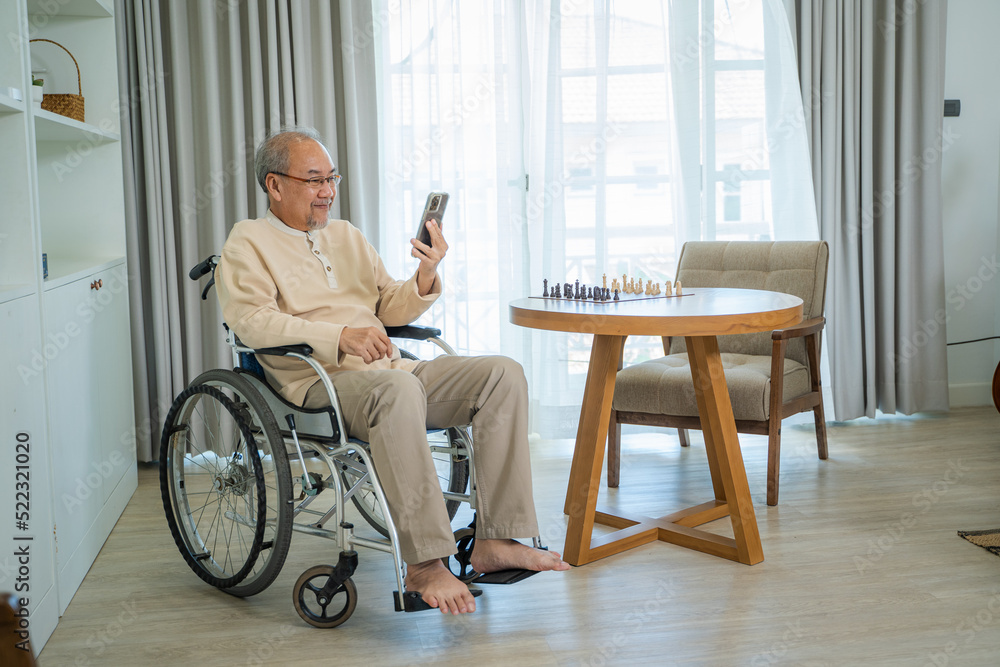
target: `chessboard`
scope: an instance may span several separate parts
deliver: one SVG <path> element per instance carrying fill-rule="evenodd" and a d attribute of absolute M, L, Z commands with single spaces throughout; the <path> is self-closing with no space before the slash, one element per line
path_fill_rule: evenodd
<path fill-rule="evenodd" d="M 533 296 L 529 298 L 537 298 L 559 300 L 569 300 L 596 303 L 601 303 L 673 298 L 692 295 L 683 293 L 680 281 L 672 286 L 670 280 L 663 283 L 648 281 L 644 284 L 643 279 L 630 278 L 624 273 L 620 282 L 616 277 L 608 284 L 606 275 L 602 277 L 602 286 L 588 286 L 577 280 L 573 282 L 555 283 L 550 287 L 547 279 L 543 281 L 543 292 L 541 296 Z"/>

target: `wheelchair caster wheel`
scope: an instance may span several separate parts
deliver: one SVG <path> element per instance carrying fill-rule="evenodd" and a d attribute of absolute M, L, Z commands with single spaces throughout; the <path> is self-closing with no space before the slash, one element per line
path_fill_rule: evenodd
<path fill-rule="evenodd" d="M 457 552 L 454 556 L 442 559 L 445 565 L 460 581 L 467 582 L 479 575 L 471 566 L 471 556 L 474 544 L 475 531 L 471 526 L 454 531 L 454 537 L 456 542 Z"/>
<path fill-rule="evenodd" d="M 293 601 L 297 613 L 306 623 L 319 628 L 334 628 L 347 621 L 356 608 L 358 596 L 356 586 L 350 578 L 346 579 L 335 591 L 332 595 L 325 594 L 323 589 L 335 571 L 335 567 L 328 565 L 319 565 L 308 569 L 298 578 L 293 589 Z"/>

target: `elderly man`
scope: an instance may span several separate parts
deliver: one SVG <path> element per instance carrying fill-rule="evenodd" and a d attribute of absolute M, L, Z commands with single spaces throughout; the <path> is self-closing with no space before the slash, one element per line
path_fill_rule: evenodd
<path fill-rule="evenodd" d="M 412 256 L 420 260 L 415 274 L 406 281 L 392 279 L 375 250 L 348 221 L 328 218 L 339 178 L 329 154 L 313 129 L 303 128 L 271 134 L 258 148 L 255 163 L 257 180 L 268 195 L 270 207 L 265 218 L 237 222 L 224 246 L 216 275 L 224 318 L 247 346 L 262 347 L 307 343 L 331 375 L 350 435 L 368 441 L 398 531 L 403 559 L 407 564 L 406 587 L 446 614 L 475 611 L 472 593 L 440 561 L 457 550 L 424 430 L 472 423 L 478 493 L 477 536 L 470 563 L 477 572 L 488 573 L 505 569 L 564 570 L 570 567 L 556 553 L 534 549 L 511 539 L 538 535 L 533 502 L 527 437 L 527 387 L 521 366 L 506 357 L 443 357 L 421 362 L 404 360 L 386 335 L 385 326 L 407 325 L 428 309 L 442 291 L 437 268 L 448 248 L 439 226 L 428 221 L 431 246 L 411 238 Z M 265 372 L 287 399 L 312 408 L 330 404 L 324 387 L 305 364 L 291 358 L 261 357 Z"/>

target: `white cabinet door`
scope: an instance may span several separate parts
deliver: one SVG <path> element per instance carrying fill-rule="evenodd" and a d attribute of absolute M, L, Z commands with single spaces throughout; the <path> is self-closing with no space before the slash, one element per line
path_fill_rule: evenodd
<path fill-rule="evenodd" d="M 127 471 L 135 466 L 136 459 L 135 452 L 133 397 L 128 299 L 127 265 L 123 264 L 95 275 L 100 289 L 91 292 L 89 307 L 93 310 L 94 356 L 99 365 L 97 390 L 99 447 L 101 484 L 103 499 L 106 503 L 115 492 Z"/>
<path fill-rule="evenodd" d="M 49 426 L 54 481 L 55 515 L 60 611 L 65 610 L 136 487 L 136 469 L 132 435 L 133 410 L 129 337 L 127 282 L 124 263 L 114 267 L 48 291 L 44 295 L 45 348 L 47 361 Z"/>
<path fill-rule="evenodd" d="M 55 550 L 52 535 L 53 520 L 49 456 L 44 427 L 44 351 L 39 329 L 39 310 L 37 297 L 32 295 L 0 304 L 0 329 L 3 333 L 0 349 L 0 367 L 8 371 L 0 388 L 0 507 L 9 509 L 0 521 L 0 588 L 27 602 L 31 637 L 34 647 L 42 646 L 54 629 L 59 618 L 58 597 L 54 584 Z"/>

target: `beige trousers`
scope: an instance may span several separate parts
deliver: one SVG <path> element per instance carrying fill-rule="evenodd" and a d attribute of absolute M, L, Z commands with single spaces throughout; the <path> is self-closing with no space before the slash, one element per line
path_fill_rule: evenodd
<path fill-rule="evenodd" d="M 349 435 L 367 441 L 397 529 L 403 561 L 414 564 L 455 554 L 456 545 L 426 436 L 426 429 L 471 424 L 477 489 L 477 536 L 483 538 L 525 538 L 539 535 L 533 500 L 527 433 L 527 383 L 520 364 L 503 356 L 465 357 L 444 355 L 418 364 L 413 370 L 343 371 L 331 375 Z M 328 395 L 319 381 L 310 388 L 305 399 L 305 407 L 329 405 Z"/>

